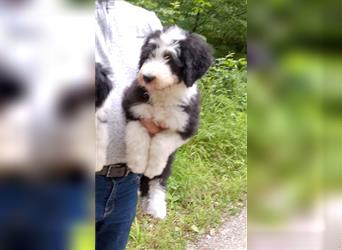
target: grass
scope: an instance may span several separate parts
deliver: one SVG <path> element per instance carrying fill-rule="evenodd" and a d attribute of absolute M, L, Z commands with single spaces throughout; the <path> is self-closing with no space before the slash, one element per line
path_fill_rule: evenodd
<path fill-rule="evenodd" d="M 236 61 L 229 56 L 217 63 L 205 78 L 201 81 L 200 86 L 202 94 L 202 103 L 201 124 L 199 132 L 188 144 L 183 146 L 177 154 L 173 169 L 173 173 L 169 180 L 167 195 L 168 211 L 167 219 L 163 221 L 157 221 L 146 216 L 142 216 L 139 210 L 137 217 L 131 230 L 128 250 L 142 250 L 185 249 L 188 240 L 192 240 L 197 236 L 207 232 L 210 227 L 218 226 L 222 215 L 226 212 L 228 207 L 233 207 L 245 198 L 247 187 L 247 165 L 246 161 L 247 139 L 247 127 L 246 100 L 241 97 L 246 97 L 246 70 L 244 66 L 244 61 Z"/>

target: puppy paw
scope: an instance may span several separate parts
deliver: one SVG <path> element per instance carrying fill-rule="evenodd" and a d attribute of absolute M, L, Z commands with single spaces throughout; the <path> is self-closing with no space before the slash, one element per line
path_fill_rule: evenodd
<path fill-rule="evenodd" d="M 142 201 L 142 205 L 143 213 L 150 215 L 155 218 L 158 219 L 165 219 L 167 214 L 167 209 L 165 200 L 157 199 L 151 199 L 147 200 L 147 199 L 144 201 Z"/>

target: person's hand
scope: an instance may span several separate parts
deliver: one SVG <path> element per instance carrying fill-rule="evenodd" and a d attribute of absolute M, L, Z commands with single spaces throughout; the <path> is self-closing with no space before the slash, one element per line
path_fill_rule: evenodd
<path fill-rule="evenodd" d="M 147 130 L 151 136 L 153 136 L 162 130 L 162 128 L 155 124 L 152 119 L 141 119 L 140 122 Z"/>

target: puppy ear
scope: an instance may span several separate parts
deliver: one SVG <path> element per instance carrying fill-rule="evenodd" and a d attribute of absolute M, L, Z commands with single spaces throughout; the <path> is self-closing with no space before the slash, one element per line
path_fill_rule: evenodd
<path fill-rule="evenodd" d="M 139 70 L 145 62 L 149 57 L 152 52 L 157 48 L 157 45 L 154 43 L 150 43 L 151 40 L 159 38 L 161 34 L 161 32 L 162 31 L 158 30 L 149 35 L 146 39 L 141 49 L 140 59 L 139 62 Z"/>
<path fill-rule="evenodd" d="M 187 87 L 191 87 L 194 83 L 206 73 L 209 68 L 213 63 L 214 59 L 212 55 L 212 48 L 198 35 L 193 33 L 188 35 L 186 39 L 180 42 L 181 52 L 181 59 L 185 65 L 183 73 L 183 79 Z"/>

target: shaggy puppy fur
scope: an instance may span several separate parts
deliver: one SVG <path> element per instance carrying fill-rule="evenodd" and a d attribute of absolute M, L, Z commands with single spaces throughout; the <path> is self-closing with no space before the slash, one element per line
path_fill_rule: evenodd
<path fill-rule="evenodd" d="M 112 89 L 112 84 L 110 78 L 110 71 L 102 66 L 100 63 L 96 63 L 95 72 L 95 98 L 96 120 L 96 171 L 100 171 L 105 164 L 106 156 L 106 147 L 108 142 L 107 139 L 108 139 L 106 123 L 106 116 L 105 111 L 102 107 L 109 94 Z"/>
<path fill-rule="evenodd" d="M 197 131 L 199 120 L 199 92 L 195 82 L 205 74 L 213 61 L 211 50 L 207 43 L 198 35 L 189 33 L 176 26 L 172 26 L 163 30 L 152 33 L 145 42 L 142 48 L 137 79 L 132 84 L 124 93 L 123 106 L 128 122 L 126 132 L 127 163 L 132 172 L 144 174 L 141 184 L 142 205 L 143 211 L 157 218 L 165 218 L 166 214 L 165 189 L 167 180 L 171 172 L 171 167 L 176 150 L 190 139 Z M 164 130 L 151 137 L 146 128 L 140 124 L 140 119 L 150 119 Z"/>

